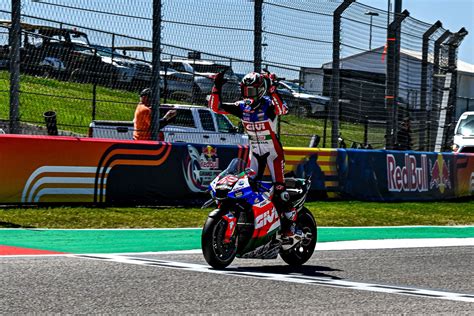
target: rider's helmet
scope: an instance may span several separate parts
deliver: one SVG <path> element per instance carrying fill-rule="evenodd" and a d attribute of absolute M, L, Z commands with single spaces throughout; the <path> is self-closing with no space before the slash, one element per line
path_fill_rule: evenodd
<path fill-rule="evenodd" d="M 256 101 L 260 100 L 267 92 L 267 82 L 264 77 L 260 74 L 255 72 L 251 72 L 244 76 L 240 84 L 242 97 L 246 99 L 252 99 Z"/>

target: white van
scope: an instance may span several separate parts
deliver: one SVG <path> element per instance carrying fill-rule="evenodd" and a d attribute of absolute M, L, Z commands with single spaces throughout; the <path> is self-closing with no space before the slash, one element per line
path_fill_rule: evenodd
<path fill-rule="evenodd" d="M 454 140 L 453 151 L 461 153 L 474 153 L 474 112 L 464 112 L 460 117 L 457 123 L 455 130 Z"/>
<path fill-rule="evenodd" d="M 163 115 L 170 109 L 175 109 L 178 113 L 171 123 L 162 129 L 164 141 L 171 142 L 180 142 L 200 144 L 207 144 L 244 145 L 248 145 L 248 135 L 244 134 L 242 130 L 234 126 L 228 118 L 224 115 L 215 113 L 206 107 L 189 105 L 176 105 L 164 104 L 160 106 L 160 114 Z M 107 138 L 111 139 L 132 140 L 134 128 L 133 122 L 129 121 L 110 121 L 96 120 L 91 123 L 89 127 L 89 137 L 98 138 Z"/>

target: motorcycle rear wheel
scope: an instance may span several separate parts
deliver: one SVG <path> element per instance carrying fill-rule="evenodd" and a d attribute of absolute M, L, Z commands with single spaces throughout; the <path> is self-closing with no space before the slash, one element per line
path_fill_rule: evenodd
<path fill-rule="evenodd" d="M 296 223 L 297 227 L 302 230 L 304 234 L 311 233 L 311 239 L 303 239 L 300 244 L 293 247 L 285 251 L 283 250 L 280 251 L 280 257 L 288 264 L 292 266 L 298 266 L 303 264 L 308 261 L 311 257 L 313 255 L 317 240 L 317 224 L 311 212 L 305 207 L 298 213 L 298 217 Z"/>
<path fill-rule="evenodd" d="M 227 226 L 227 222 L 221 217 L 225 214 L 221 211 L 221 215 L 216 217 L 208 217 L 204 226 L 203 229 L 201 242 L 203 254 L 206 262 L 214 268 L 219 269 L 223 269 L 232 263 L 237 253 L 237 237 L 233 237 L 230 243 L 224 243 L 224 236 Z"/>

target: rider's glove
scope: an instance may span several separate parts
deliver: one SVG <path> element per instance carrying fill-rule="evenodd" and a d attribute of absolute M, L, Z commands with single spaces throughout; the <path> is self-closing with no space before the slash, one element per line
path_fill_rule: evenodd
<path fill-rule="evenodd" d="M 272 73 L 268 73 L 270 74 L 267 74 L 267 78 L 269 79 L 270 83 L 268 90 L 268 91 L 270 94 L 274 92 L 275 92 L 276 88 L 277 90 L 278 84 L 278 79 L 276 75 L 277 74 Z"/>
<path fill-rule="evenodd" d="M 218 93 L 222 90 L 222 86 L 228 81 L 224 77 L 225 70 L 216 74 L 213 79 L 214 79 L 214 82 L 213 93 Z"/>

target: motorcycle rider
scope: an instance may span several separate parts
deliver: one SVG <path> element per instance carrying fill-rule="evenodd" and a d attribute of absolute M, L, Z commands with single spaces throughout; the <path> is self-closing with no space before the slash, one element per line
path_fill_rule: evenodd
<path fill-rule="evenodd" d="M 249 163 L 249 168 L 256 171 L 256 179 L 262 179 L 266 165 L 268 166 L 274 185 L 273 201 L 279 213 L 283 213 L 282 228 L 284 240 L 293 243 L 302 238 L 302 231 L 296 228 L 297 211 L 292 207 L 289 194 L 286 189 L 284 178 L 284 152 L 277 134 L 277 124 L 278 116 L 287 114 L 289 109 L 276 90 L 278 83 L 276 75 L 272 73 L 263 73 L 251 72 L 244 76 L 240 84 L 242 100 L 232 103 L 223 103 L 221 93 L 223 84 L 227 81 L 224 77 L 224 71 L 214 76 L 214 83 L 208 105 L 214 112 L 221 114 L 231 114 L 240 118 L 244 128 L 249 137 L 250 146 Z"/>

